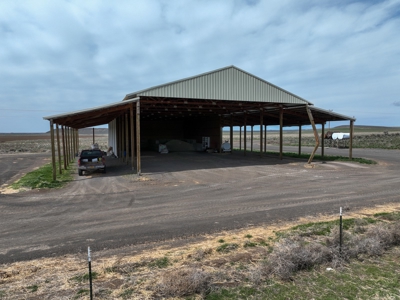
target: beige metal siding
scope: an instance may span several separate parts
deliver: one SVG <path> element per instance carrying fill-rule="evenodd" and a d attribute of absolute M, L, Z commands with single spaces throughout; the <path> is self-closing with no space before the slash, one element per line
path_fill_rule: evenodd
<path fill-rule="evenodd" d="M 295 104 L 304 104 L 309 102 L 265 81 L 235 67 L 229 67 L 223 69 L 164 85 L 145 90 L 133 94 L 137 96 L 170 97 L 183 98 L 203 99 L 228 100 L 260 102 L 286 103 Z"/>
<path fill-rule="evenodd" d="M 117 128 L 116 123 L 116 119 L 114 119 L 114 120 L 108 123 L 108 146 L 114 147 L 113 148 L 114 153 L 118 153 L 117 138 L 117 134 L 116 130 Z"/>

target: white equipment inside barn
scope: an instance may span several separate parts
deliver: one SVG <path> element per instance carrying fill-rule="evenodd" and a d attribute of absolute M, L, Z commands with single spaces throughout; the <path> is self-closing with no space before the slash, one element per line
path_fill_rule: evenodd
<path fill-rule="evenodd" d="M 231 152 L 231 144 L 227 141 L 225 141 L 221 146 L 222 153 L 223 152 Z"/>
<path fill-rule="evenodd" d="M 205 150 L 209 148 L 210 148 L 210 137 L 202 137 L 202 149 Z"/>

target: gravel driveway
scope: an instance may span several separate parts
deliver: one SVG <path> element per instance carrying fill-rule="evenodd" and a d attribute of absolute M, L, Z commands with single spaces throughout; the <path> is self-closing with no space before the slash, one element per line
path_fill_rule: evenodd
<path fill-rule="evenodd" d="M 130 173 L 130 167 L 121 163 L 117 160 L 109 161 L 106 174 L 93 174 L 89 176 L 77 176 L 64 189 L 41 191 L 36 190 L 14 194 L 0 194 L 0 263 L 86 251 L 88 244 L 95 251 L 117 249 L 131 245 L 142 245 L 149 242 L 192 237 L 207 233 L 262 224 L 271 224 L 281 220 L 290 220 L 309 215 L 338 213 L 340 205 L 350 210 L 360 207 L 400 201 L 400 150 L 371 150 L 355 149 L 353 156 L 366 157 L 379 160 L 379 165 L 365 165 L 341 162 L 317 163 L 314 169 L 304 168 L 305 160 L 291 159 L 280 160 L 270 156 L 261 157 L 250 153 L 245 157 L 239 154 L 171 153 L 164 155 L 150 152 L 144 153 L 142 162 L 143 174 L 139 179 Z M 44 154 L 0 155 L 1 184 L 8 182 L 33 166 L 42 164 L 49 157 Z M 337 149 L 327 149 L 326 154 L 347 155 L 349 150 Z"/>

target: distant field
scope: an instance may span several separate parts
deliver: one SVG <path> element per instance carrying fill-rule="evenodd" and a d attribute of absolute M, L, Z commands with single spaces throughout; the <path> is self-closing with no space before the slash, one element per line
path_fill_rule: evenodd
<path fill-rule="evenodd" d="M 43 153 L 51 151 L 50 135 L 48 132 L 43 134 L 0 134 L 0 153 Z M 80 134 L 79 141 L 80 149 L 85 148 L 89 148 L 93 141 L 93 136 L 88 134 Z M 106 151 L 108 147 L 108 135 L 95 135 L 95 142 L 99 144 L 100 148 Z"/>
<path fill-rule="evenodd" d="M 400 149 L 400 127 L 389 127 L 367 126 L 355 126 L 354 133 L 353 148 L 369 148 L 392 149 Z M 283 130 L 283 145 L 297 146 L 299 142 L 298 139 L 299 134 L 297 130 Z M 301 139 L 302 146 L 315 146 L 315 140 L 313 130 L 309 129 L 307 130 L 302 130 Z M 267 144 L 279 144 L 279 130 L 267 130 Z M 338 141 L 326 140 L 325 145 L 328 147 L 348 147 L 350 141 L 346 140 L 340 141 L 338 146 Z M 337 132 L 349 132 L 349 126 L 338 126 L 340 127 L 331 128 L 330 131 Z M 253 131 L 253 142 L 255 145 L 259 145 L 260 137 L 260 131 Z M 233 138 L 234 147 L 239 144 L 240 138 L 240 131 L 234 131 Z M 251 132 L 248 128 L 246 135 L 247 148 L 251 148 Z M 229 131 L 223 131 L 223 140 L 230 140 L 230 135 Z M 322 131 L 320 127 L 317 132 L 320 138 L 322 134 Z M 241 139 L 243 146 L 244 132 L 242 131 Z M 325 132 L 329 131 L 325 128 Z"/>
<path fill-rule="evenodd" d="M 354 128 L 354 133 L 382 133 L 386 132 L 391 133 L 400 133 L 400 127 L 391 127 L 377 126 L 355 125 Z M 347 125 L 343 125 L 341 126 L 333 127 L 329 129 L 325 126 L 325 132 L 329 131 L 338 132 L 349 132 L 351 128 Z M 284 129 L 283 132 L 285 134 L 298 134 L 298 129 Z M 302 134 L 313 134 L 313 129 L 302 129 Z M 267 133 L 274 134 L 279 134 L 279 130 L 268 130 L 267 128 Z M 250 134 L 250 128 L 249 126 L 246 133 Z M 237 130 L 233 132 L 239 135 L 240 131 Z M 318 128 L 318 132 L 321 132 L 321 128 Z M 257 132 L 258 135 L 258 131 L 254 131 L 253 135 Z M 243 135 L 243 129 L 242 132 Z M 225 131 L 228 132 L 230 131 Z"/>
<path fill-rule="evenodd" d="M 354 139 L 353 148 L 359 148 L 400 149 L 400 127 L 363 126 L 359 125 L 354 128 Z M 0 153 L 36 152 L 51 152 L 50 133 L 0 133 Z M 298 130 L 283 130 L 283 141 L 284 145 L 298 146 Z M 108 148 L 108 140 L 107 129 L 101 128 L 96 128 L 95 133 L 95 140 L 103 150 Z M 90 147 L 93 137 L 91 128 L 87 128 L 80 132 L 80 148 Z M 312 129 L 302 130 L 302 139 L 301 144 L 304 146 L 315 146 L 315 141 Z M 279 144 L 279 130 L 267 130 L 267 144 Z M 339 126 L 330 129 L 331 131 L 338 132 L 349 132 L 349 126 Z M 253 131 L 253 141 L 254 145 L 259 145 L 260 138 L 259 131 Z M 240 140 L 240 131 L 234 131 L 234 146 L 238 145 Z M 247 147 L 250 148 L 251 134 L 250 130 L 247 130 Z M 229 131 L 223 131 L 223 139 L 229 141 L 230 137 Z M 331 140 L 326 140 L 325 146 L 338 146 Z M 348 147 L 348 141 L 343 141 L 338 145 L 341 147 Z M 242 130 L 242 142 L 243 144 L 244 134 Z M 318 129 L 319 136 L 321 136 L 321 129 Z"/>

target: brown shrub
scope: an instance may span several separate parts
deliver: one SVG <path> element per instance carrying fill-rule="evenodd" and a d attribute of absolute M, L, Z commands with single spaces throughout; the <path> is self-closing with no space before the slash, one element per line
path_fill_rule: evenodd
<path fill-rule="evenodd" d="M 170 270 L 162 274 L 155 288 L 158 294 L 164 297 L 180 297 L 192 295 L 196 293 L 202 294 L 206 294 L 209 287 L 209 283 L 210 275 L 201 270 L 193 268 L 183 268 L 181 269 L 176 269 Z"/>
<path fill-rule="evenodd" d="M 213 251 L 213 249 L 211 248 L 199 248 L 195 250 L 193 254 L 189 254 L 188 257 L 188 258 L 192 258 L 198 261 L 202 260 L 203 259 L 207 256 L 211 254 Z"/>
<path fill-rule="evenodd" d="M 267 266 L 267 272 L 275 275 L 282 279 L 290 279 L 293 273 L 297 271 L 310 268 L 316 265 L 331 261 L 333 257 L 332 251 L 327 247 L 317 243 L 313 243 L 307 244 L 303 241 L 295 241 L 292 239 L 288 238 L 282 240 L 274 246 L 274 250 L 268 259 Z"/>

